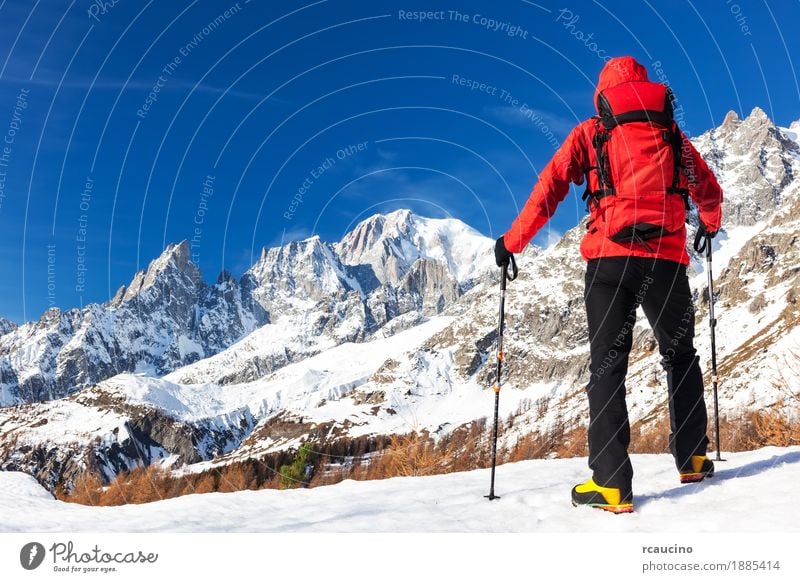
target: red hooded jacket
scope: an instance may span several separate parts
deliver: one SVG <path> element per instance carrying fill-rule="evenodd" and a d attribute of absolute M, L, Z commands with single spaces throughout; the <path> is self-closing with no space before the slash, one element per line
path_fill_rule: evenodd
<path fill-rule="evenodd" d="M 581 123 L 573 129 L 557 152 L 540 174 L 539 179 L 523 209 L 504 236 L 504 243 L 508 252 L 520 253 L 551 216 L 569 191 L 570 182 L 583 184 L 584 170 L 595 165 L 595 155 L 592 140 L 597 131 L 595 117 Z M 608 238 L 598 229 L 588 230 L 581 243 L 581 253 L 585 260 L 613 256 L 636 256 L 666 259 L 686 264 L 690 263 L 686 249 L 686 230 L 685 225 L 678 230 L 653 241 L 649 249 L 637 243 L 617 243 Z M 699 209 L 700 218 L 711 232 L 720 229 L 722 191 L 713 173 L 688 139 L 681 135 L 683 142 L 683 166 L 692 169 L 694 180 L 690 181 L 682 174 L 680 186 L 688 189 L 691 197 Z M 609 61 L 601 71 L 595 95 L 595 105 L 600 91 L 628 81 L 648 81 L 646 69 L 631 57 L 618 57 Z M 588 172 L 591 191 L 598 188 L 596 172 Z M 692 160 L 686 159 L 688 153 Z"/>

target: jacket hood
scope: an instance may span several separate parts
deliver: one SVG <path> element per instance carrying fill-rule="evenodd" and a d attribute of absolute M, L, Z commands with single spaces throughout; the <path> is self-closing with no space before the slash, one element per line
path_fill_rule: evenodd
<path fill-rule="evenodd" d="M 633 57 L 627 56 L 613 58 L 608 61 L 603 68 L 600 73 L 596 90 L 594 96 L 594 104 L 597 109 L 597 99 L 600 92 L 608 88 L 630 81 L 648 81 L 647 71 L 643 65 L 636 61 Z"/>

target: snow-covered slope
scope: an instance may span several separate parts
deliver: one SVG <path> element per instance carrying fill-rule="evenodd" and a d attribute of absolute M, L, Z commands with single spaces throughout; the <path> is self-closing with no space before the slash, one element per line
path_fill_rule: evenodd
<path fill-rule="evenodd" d="M 343 396 L 350 394 L 376 372 L 382 362 L 403 357 L 409 346 L 416 346 L 447 325 L 450 318 L 438 317 L 392 336 L 367 342 L 340 344 L 303 361 L 292 364 L 252 382 L 228 385 L 223 388 L 215 384 L 176 384 L 167 380 L 122 374 L 105 381 L 98 386 L 135 404 L 155 406 L 173 417 L 188 420 L 220 417 L 247 408 L 254 417 L 261 419 L 279 411 L 318 416 L 326 420 L 334 415 L 323 410 L 327 401 L 337 401 L 337 415 L 341 421 L 350 418 L 357 424 L 360 410 L 353 401 L 351 411 L 346 410 Z"/>
<path fill-rule="evenodd" d="M 223 385 L 212 383 L 180 384 L 168 378 L 155 378 L 142 374 L 119 374 L 65 399 L 14 408 L 0 409 L 0 434 L 9 439 L 0 441 L 0 445 L 11 447 L 3 455 L 2 468 L 30 471 L 51 488 L 66 475 L 75 475 L 91 463 L 110 479 L 117 471 L 140 463 L 143 455 L 148 462 L 174 455 L 179 464 L 196 462 L 224 456 L 227 460 L 269 453 L 297 445 L 300 439 L 272 433 L 269 438 L 244 440 L 277 416 L 300 418 L 306 423 L 347 426 L 350 435 L 404 432 L 417 428 L 408 424 L 409 405 L 400 402 L 406 395 L 374 389 L 370 382 L 388 361 L 407 362 L 407 351 L 420 345 L 451 322 L 451 318 L 440 316 L 392 335 L 359 343 L 344 343 L 250 381 Z M 458 392 L 430 383 L 416 391 L 450 397 L 434 414 L 433 421 L 449 418 L 465 423 L 478 413 L 480 386 L 459 387 Z M 421 398 L 417 404 L 431 404 Z M 193 443 L 187 452 L 187 440 Z"/>
<path fill-rule="evenodd" d="M 98 508 L 58 502 L 30 477 L 21 473 L 0 473 L 0 531 L 5 532 L 659 532 L 800 532 L 800 510 L 796 502 L 796 485 L 800 472 L 800 447 L 772 448 L 725 455 L 727 462 L 719 466 L 715 477 L 702 483 L 679 485 L 670 455 L 633 455 L 635 513 L 618 516 L 587 508 L 572 508 L 568 497 L 572 485 L 587 479 L 586 458 L 526 461 L 498 466 L 496 491 L 503 497 L 489 504 L 483 497 L 488 488 L 489 470 L 425 477 L 411 477 L 361 482 L 349 481 L 314 489 L 268 490 L 193 495 L 145 504 Z"/>

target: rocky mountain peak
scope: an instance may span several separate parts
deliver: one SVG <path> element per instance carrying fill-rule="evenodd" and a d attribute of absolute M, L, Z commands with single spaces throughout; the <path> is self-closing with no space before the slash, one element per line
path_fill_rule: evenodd
<path fill-rule="evenodd" d="M 744 123 L 752 125 L 761 125 L 766 124 L 773 125 L 772 121 L 763 109 L 757 106 L 755 106 L 751 111 L 749 115 L 745 118 Z"/>
<path fill-rule="evenodd" d="M 169 244 L 159 257 L 150 263 L 147 270 L 146 278 L 151 279 L 168 270 L 173 269 L 189 275 L 194 275 L 198 273 L 197 266 L 190 261 L 190 253 L 188 240 L 184 240 L 176 244 Z"/>
<path fill-rule="evenodd" d="M 707 132 L 701 136 L 700 141 L 707 136 L 711 142 L 716 142 L 717 149 L 725 149 L 738 155 L 753 154 L 758 154 L 758 148 L 771 147 L 783 148 L 792 147 L 763 109 L 755 107 L 742 121 L 735 111 L 729 111 L 720 126 Z"/>
<path fill-rule="evenodd" d="M 188 287 L 196 291 L 203 286 L 201 275 L 199 269 L 190 259 L 190 252 L 188 240 L 184 240 L 177 244 L 169 244 L 159 257 L 150 262 L 147 270 L 137 272 L 125 290 L 121 299 L 117 304 L 130 300 L 140 295 L 148 289 L 161 284 L 169 286 Z"/>
<path fill-rule="evenodd" d="M 236 285 L 237 281 L 229 271 L 224 268 L 219 274 L 217 278 L 216 284 L 218 285 L 227 284 Z"/>
<path fill-rule="evenodd" d="M 319 236 L 315 235 L 306 239 L 297 241 L 291 241 L 279 247 L 265 248 L 258 262 L 251 267 L 251 271 L 264 271 L 277 267 L 293 270 L 295 265 L 324 262 L 330 258 L 328 245 L 322 241 Z"/>
<path fill-rule="evenodd" d="M 125 285 L 121 285 L 115 293 L 111 300 L 109 301 L 109 305 L 113 307 L 117 307 L 117 306 L 121 305 L 124 299 L 127 288 Z"/>
<path fill-rule="evenodd" d="M 730 226 L 741 224 L 754 224 L 770 216 L 778 207 L 786 189 L 793 183 L 793 178 L 800 170 L 800 149 L 769 117 L 761 108 L 755 107 L 743 121 L 732 111 L 727 114 L 721 126 L 704 133 L 693 142 L 719 180 L 725 195 L 725 223 Z"/>
<path fill-rule="evenodd" d="M 51 307 L 46 309 L 40 319 L 40 323 L 47 324 L 53 323 L 59 321 L 62 315 L 62 310 L 57 307 Z"/>
<path fill-rule="evenodd" d="M 338 243 L 333 246 L 346 265 L 370 265 L 380 283 L 397 285 L 409 271 L 414 262 L 420 259 L 442 262 L 452 278 L 461 285 L 465 285 L 486 271 L 491 248 L 491 240 L 458 219 L 450 218 L 437 219 L 421 217 L 405 209 L 371 217 L 361 222 Z"/>
<path fill-rule="evenodd" d="M 386 214 L 377 215 L 377 219 L 383 222 L 385 228 L 391 231 L 408 233 L 416 222 L 423 219 L 408 209 L 400 209 Z"/>
<path fill-rule="evenodd" d="M 719 133 L 728 135 L 734 132 L 738 129 L 741 124 L 741 120 L 735 110 L 731 110 L 726 114 L 722 123 L 719 128 Z"/>
<path fill-rule="evenodd" d="M 369 262 L 367 258 L 372 254 L 382 251 L 386 241 L 397 240 L 408 236 L 411 230 L 412 214 L 409 210 L 400 210 L 387 214 L 378 214 L 370 217 L 357 224 L 355 228 L 344 236 L 337 248 L 345 255 L 345 259 L 347 263 Z"/>
<path fill-rule="evenodd" d="M 248 282 L 247 287 L 259 287 L 257 294 L 266 300 L 272 301 L 279 295 L 304 299 L 320 300 L 328 295 L 360 289 L 358 284 L 344 266 L 330 244 L 323 242 L 318 235 L 299 241 L 292 241 L 280 247 L 275 247 L 263 250 L 260 260 L 246 272 L 243 279 L 252 279 L 253 283 Z"/>
<path fill-rule="evenodd" d="M 792 149 L 794 144 L 788 140 L 776 126 L 763 109 L 755 106 L 750 114 L 743 120 L 737 129 L 737 149 L 753 153 L 756 147 L 777 147 L 783 149 Z"/>

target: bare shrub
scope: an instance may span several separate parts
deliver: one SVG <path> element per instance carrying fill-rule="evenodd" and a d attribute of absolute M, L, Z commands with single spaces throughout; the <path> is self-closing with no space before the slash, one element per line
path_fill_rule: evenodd
<path fill-rule="evenodd" d="M 66 493 L 64 488 L 60 489 L 60 500 L 87 505 L 103 506 L 144 503 L 178 495 L 169 491 L 164 487 L 170 480 L 165 470 L 157 465 L 151 465 L 145 468 L 134 468 L 133 470 L 121 473 L 105 488 L 99 475 L 91 471 L 86 471 L 75 482 L 70 492 Z"/>
<path fill-rule="evenodd" d="M 249 463 L 235 463 L 237 464 L 227 466 L 225 471 L 221 472 L 219 486 L 217 490 L 221 492 L 230 492 L 257 488 L 257 481 L 255 472 Z"/>
<path fill-rule="evenodd" d="M 389 447 L 383 458 L 387 471 L 387 476 L 418 476 L 438 473 L 443 460 L 435 452 L 433 442 L 427 433 L 414 432 L 406 435 L 392 437 Z"/>
<path fill-rule="evenodd" d="M 103 483 L 98 475 L 91 471 L 87 471 L 77 478 L 71 492 L 66 492 L 62 489 L 59 493 L 63 496 L 59 500 L 94 506 L 100 505 Z"/>
<path fill-rule="evenodd" d="M 747 421 L 752 425 L 752 434 L 748 435 L 740 445 L 746 450 L 767 446 L 774 446 L 785 447 L 800 444 L 800 423 L 784 414 L 776 411 L 757 411 L 747 414 Z"/>

